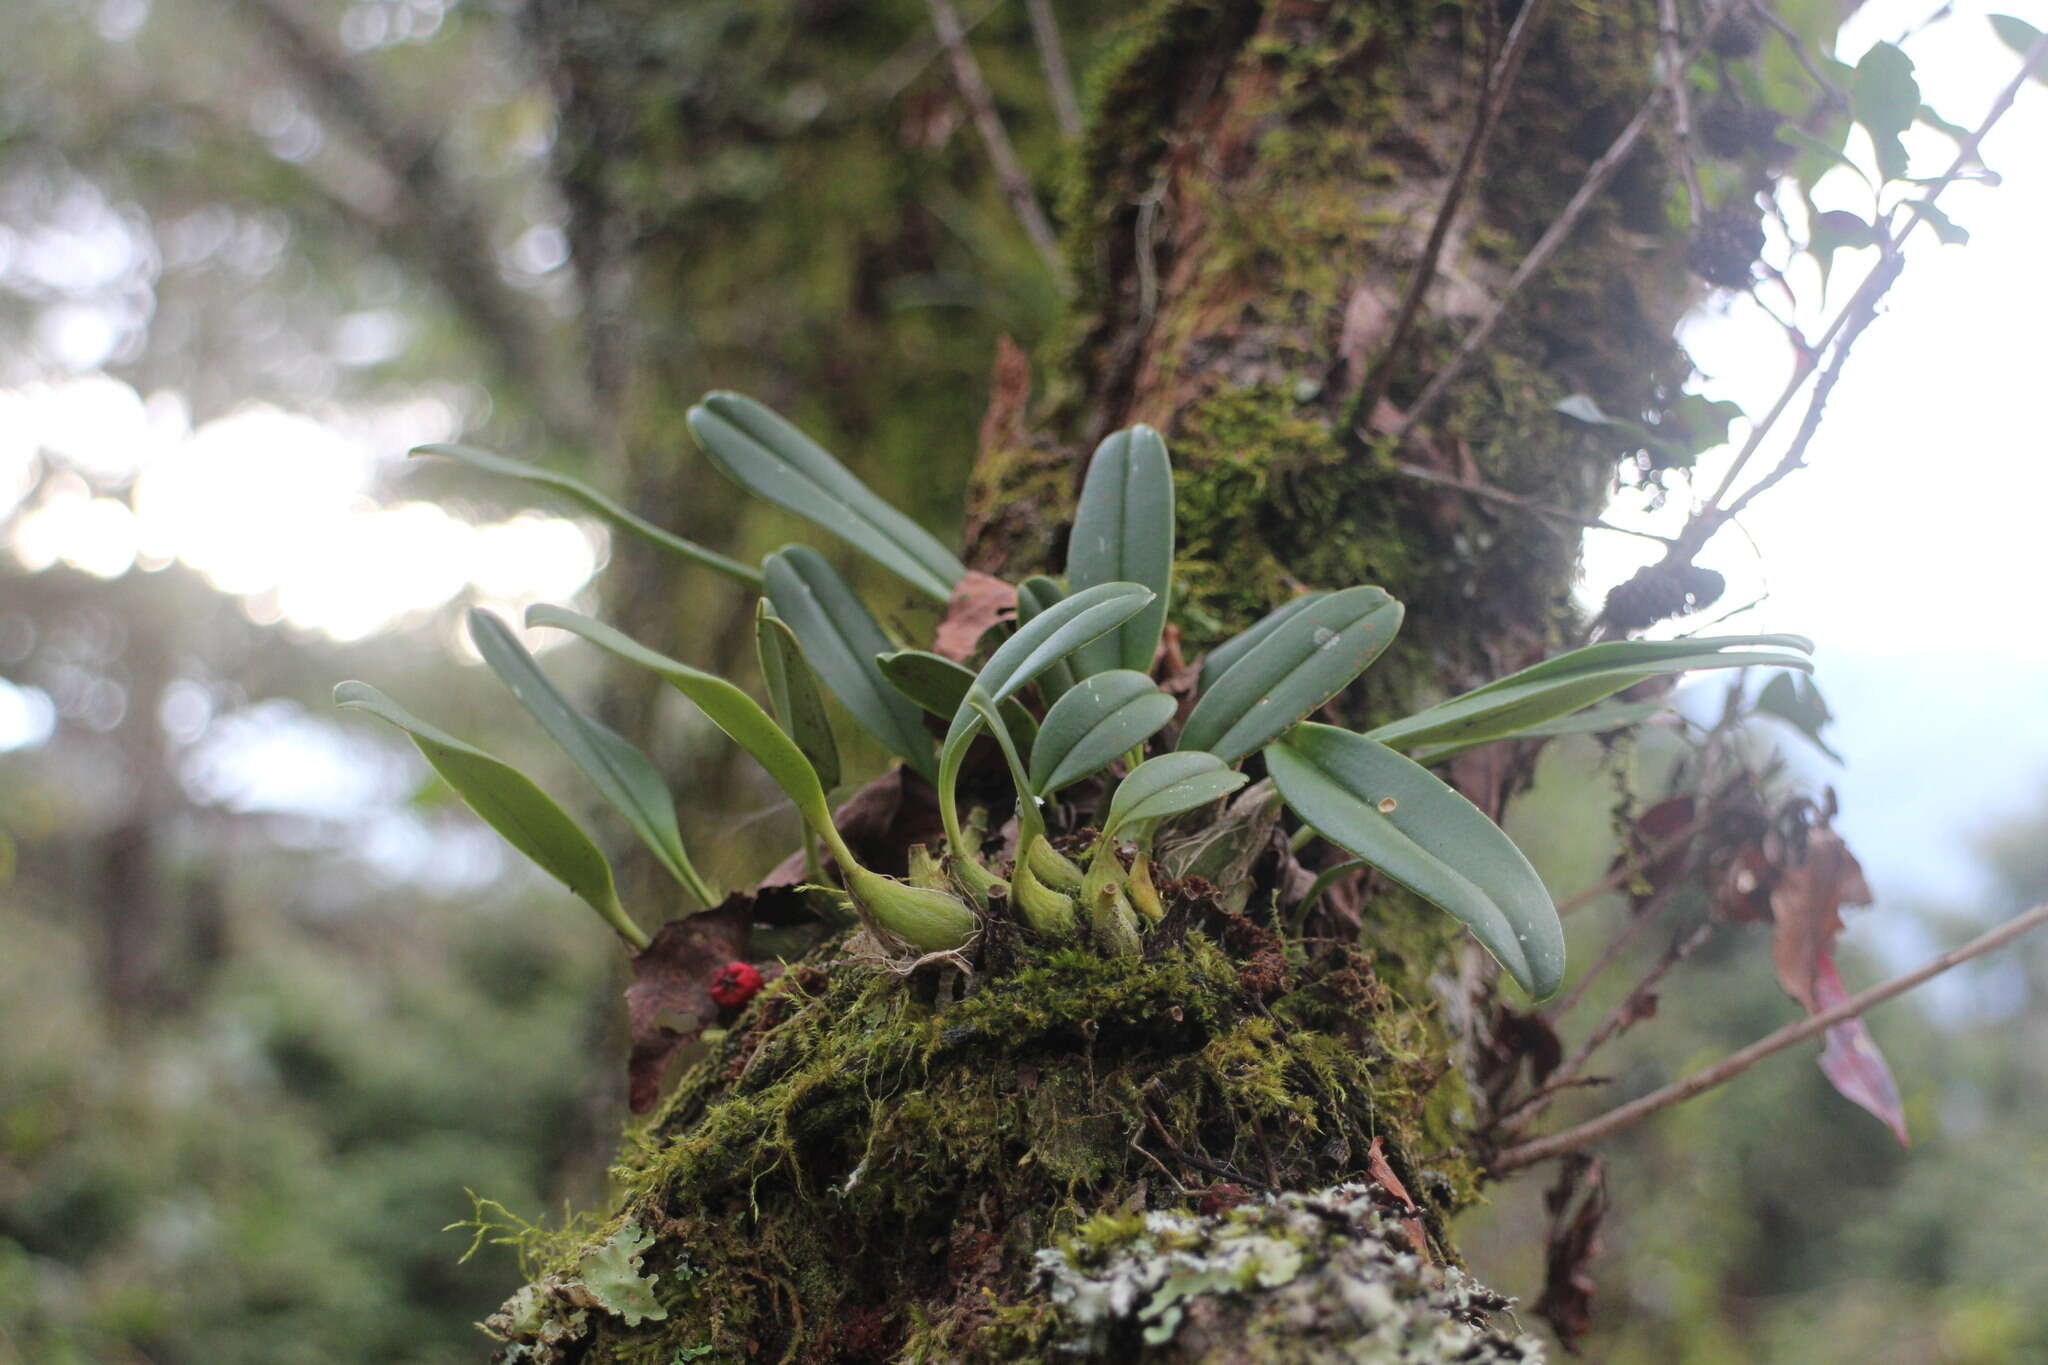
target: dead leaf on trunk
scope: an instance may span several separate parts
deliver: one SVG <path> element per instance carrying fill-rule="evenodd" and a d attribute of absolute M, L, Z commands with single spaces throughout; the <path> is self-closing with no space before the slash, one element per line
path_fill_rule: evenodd
<path fill-rule="evenodd" d="M 1016 589 L 1011 583 L 971 568 L 955 585 L 944 616 L 937 629 L 934 640 L 934 651 L 956 662 L 964 662 L 972 657 L 981 636 L 998 622 L 1014 618 L 1016 611 Z"/>
<path fill-rule="evenodd" d="M 1598 1157 L 1582 1152 L 1567 1157 L 1556 1184 L 1544 1194 L 1551 1221 L 1546 1247 L 1545 1285 L 1534 1310 L 1552 1324 L 1563 1346 L 1576 1355 L 1577 1343 L 1592 1326 L 1592 1300 L 1597 1288 L 1588 1268 L 1600 1250 L 1599 1230 L 1607 1208 L 1603 1163 Z"/>
<path fill-rule="evenodd" d="M 1367 1154 L 1367 1172 L 1370 1178 L 1395 1200 L 1405 1214 L 1400 1221 L 1412 1247 L 1426 1265 L 1433 1262 L 1426 1233 L 1419 1216 L 1420 1210 L 1385 1158 L 1383 1147 L 1384 1138 L 1374 1137 Z"/>
<path fill-rule="evenodd" d="M 626 991 L 631 1047 L 628 1069 L 630 1107 L 636 1114 L 648 1111 L 658 1099 L 663 1075 L 675 1050 L 697 1039 L 721 1014 L 710 991 L 726 964 L 744 960 L 751 933 L 754 897 L 748 892 L 733 892 L 717 907 L 664 924 L 646 950 L 635 955 L 631 963 L 632 982 Z"/>

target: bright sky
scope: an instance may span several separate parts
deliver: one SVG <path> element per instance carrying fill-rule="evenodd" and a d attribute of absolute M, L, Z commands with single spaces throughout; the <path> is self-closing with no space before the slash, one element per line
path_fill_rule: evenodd
<path fill-rule="evenodd" d="M 1797 630 L 1820 641 L 1821 684 L 1837 679 L 1848 830 L 1882 885 L 1933 890 L 1958 876 L 1964 828 L 2017 799 L 1977 780 L 1987 750 L 2001 780 L 2048 772 L 2048 725 L 1989 701 L 2048 695 L 2048 633 L 2039 629 L 2043 507 L 2048 507 L 2048 438 L 2039 414 L 2048 288 L 2048 90 L 2030 85 L 1984 150 L 2002 186 L 1956 185 L 1942 201 L 1973 242 L 1944 249 L 1923 231 L 1881 320 L 1863 339 L 1805 469 L 1766 496 L 1701 559 L 1730 578 L 1723 610 L 1768 592 L 1768 599 L 1728 628 Z M 604 561 L 604 533 L 591 524 L 533 515 L 473 526 L 431 504 L 372 500 L 393 458 L 412 444 L 459 435 L 459 405 L 428 396 L 387 408 L 296 413 L 254 406 L 194 427 L 177 394 L 144 395 L 91 369 L 118 328 L 66 304 L 47 321 L 87 371 L 73 380 L 0 391 L 0 522 L 19 507 L 3 551 L 31 569 L 62 562 L 106 578 L 183 562 L 241 601 L 252 618 L 353 640 L 414 624 L 459 594 L 475 593 L 516 620 L 527 602 L 572 597 Z M 1711 394 L 1763 411 L 1786 373 L 1790 355 L 1777 328 L 1744 298 L 1701 316 L 1684 333 Z M 1928 101 L 1953 121 L 1971 125 L 2015 64 L 1971 2 L 1909 42 Z M 1900 35 L 1934 8 L 1930 0 L 1871 0 L 1845 32 L 1840 54 L 1853 60 L 1871 40 Z M 1585 558 L 1589 602 L 1656 552 L 1647 541 L 1595 532 Z M 48 698 L 0 682 L 0 750 L 40 740 L 52 720 Z M 1670 532 L 1688 509 L 1682 486 L 1660 513 L 1624 497 L 1609 515 L 1628 524 Z M 1825 206 L 1867 209 L 1867 192 L 1844 171 L 1823 182 Z M 87 230 L 64 260 L 114 271 L 104 233 Z M 1915 174 L 1944 167 L 1951 146 L 1934 134 L 1914 135 Z M 1975 690 L 1963 676 L 1928 710 L 1946 666 L 1995 673 L 1996 688 Z M 1809 334 L 1820 317 L 1817 276 L 1794 270 Z M 1837 258 L 1835 298 L 1844 297 L 1869 261 L 1846 251 Z M 60 471 L 25 506 L 42 451 Z M 1727 451 L 1702 459 L 1701 488 L 1714 486 Z M 30 262 L 26 237 L 15 240 L 11 268 Z"/>

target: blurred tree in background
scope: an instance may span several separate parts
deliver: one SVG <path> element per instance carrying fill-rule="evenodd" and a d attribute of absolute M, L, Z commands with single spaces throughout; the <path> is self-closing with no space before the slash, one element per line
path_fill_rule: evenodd
<path fill-rule="evenodd" d="M 609 949 L 473 829 L 404 749 L 326 719 L 327 686 L 351 672 L 437 699 L 436 713 L 536 772 L 564 770 L 453 646 L 458 607 L 576 593 L 606 553 L 605 615 L 654 647 L 730 665 L 746 656 L 745 613 L 582 522 L 583 572 L 458 574 L 392 535 L 334 543 L 329 557 L 361 565 L 355 615 L 201 554 L 198 514 L 172 548 L 133 528 L 110 560 L 38 547 L 147 500 L 140 444 L 187 450 L 264 406 L 277 425 L 234 428 L 252 455 L 191 486 L 236 519 L 276 516 L 232 491 L 317 421 L 373 455 L 342 494 L 401 510 L 436 503 L 465 527 L 526 527 L 519 495 L 441 468 L 384 462 L 407 444 L 462 435 L 577 471 L 679 532 L 755 557 L 789 530 L 687 457 L 682 409 L 709 385 L 758 393 L 842 453 L 889 499 L 950 532 L 968 506 L 992 554 L 1022 565 L 1047 552 L 1056 505 L 1020 530 L 1001 515 L 1018 490 L 973 455 L 1065 458 L 1041 438 L 982 426 L 999 336 L 1052 358 L 1046 402 L 1067 442 L 1151 401 L 1180 408 L 1212 355 L 1143 373 L 1125 352 L 1148 264 L 1098 240 L 1088 195 L 1150 166 L 1090 164 L 1067 145 L 1026 4 L 959 6 L 1016 157 L 1084 247 L 1076 304 L 1041 255 L 960 94 L 923 2 L 341 0 L 19 0 L 0 14 L 0 378 L 14 402 L 0 440 L 0 498 L 15 555 L 0 565 L 0 679 L 23 741 L 0 757 L 0 934 L 0 1361 L 438 1361 L 476 1358 L 472 1328 L 514 1279 L 500 1249 L 458 1266 L 467 1187 L 527 1215 L 597 1203 L 618 1120 L 619 1019 Z M 2012 1021 L 2041 1029 L 2039 952 L 1975 972 L 1991 1007 L 1944 996 L 1927 1020 L 1894 1012 L 1885 1039 L 1929 1143 L 1903 1156 L 1812 1075 L 1787 1064 L 1628 1142 L 1607 1266 L 1617 1310 L 1588 1349 L 1611 1361 L 1859 1358 L 1997 1362 L 2048 1348 L 2039 1294 L 2013 1283 L 2044 1166 L 2025 1120 L 2044 1084 Z M 1552 365 L 1626 411 L 1679 382 L 1669 182 L 1625 176 L 1584 252 L 1544 286 L 1479 407 L 1456 417 L 1490 479 L 1512 483 L 1531 431 L 1580 471 L 1534 491 L 1597 512 L 1616 445 L 1549 414 L 1556 392 L 1516 399 L 1517 366 Z M 611 679 L 601 706 L 674 774 L 686 822 L 724 830 L 712 867 L 735 883 L 792 823 L 753 773 L 649 683 Z M 1280 352 L 1337 291 L 1348 240 L 1312 214 L 1279 232 L 1252 178 L 1207 207 L 1260 271 L 1256 301 L 1168 282 L 1190 313 L 1268 309 L 1246 332 Z M 1443 627 L 1428 649 L 1469 674 L 1485 650 L 1538 643 L 1562 616 L 1571 545 L 1525 534 L 1470 562 L 1372 562 L 1426 602 L 1456 604 L 1470 572 L 1507 587 L 1494 618 Z M 1594 154 L 1628 111 L 1553 51 L 1534 82 L 1584 106 L 1584 127 L 1511 127 L 1479 254 L 1527 244 L 1565 190 L 1530 146 Z M 1719 944 L 1692 969 L 1744 984 L 1686 996 L 1680 1020 L 1609 1066 L 1661 1077 L 1673 1057 L 1719 1055 L 1782 1016 L 1759 940 Z M 1271 411 L 1218 405 L 1183 422 L 1195 466 L 1242 441 L 1314 444 L 1271 414 L 1317 398 L 1289 391 Z M 1131 25 L 1111 7 L 1056 5 L 1067 54 L 1084 78 L 1117 57 Z M 1538 1227 L 1509 1207 L 1472 1253 L 1496 1284 L 1534 1286 Z M 1377 471 L 1357 495 L 1458 545 L 1464 512 Z M 1995 846 L 2018 905 L 2043 895 L 2042 816 L 2022 815 Z M 1206 579 L 1190 628 L 1219 630 L 1277 581 Z M 1545 792 L 1552 821 L 1604 830 L 1611 790 L 1598 777 Z M 1660 254 L 1663 284 L 1586 273 L 1618 239 Z M 387 555 L 414 588 L 380 614 L 361 605 Z M 1304 524 L 1354 531 L 1350 511 L 1303 507 Z M 1590 310 L 1617 324 L 1597 338 L 1565 340 Z M 89 419 L 61 430 L 49 414 L 68 396 Z M 1395 301 L 1352 296 L 1363 328 Z M 643 866 L 626 881 L 651 906 L 657 883 Z M 479 543 L 435 521 L 452 557 Z M 1781 6 L 1826 29 L 1829 6 Z"/>

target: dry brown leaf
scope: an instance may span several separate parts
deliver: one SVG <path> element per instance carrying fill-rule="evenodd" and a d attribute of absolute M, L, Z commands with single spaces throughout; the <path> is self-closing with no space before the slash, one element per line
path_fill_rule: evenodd
<path fill-rule="evenodd" d="M 1374 1137 L 1367 1153 L 1367 1172 L 1370 1178 L 1395 1199 L 1408 1215 L 1399 1220 L 1414 1249 L 1425 1264 L 1433 1262 L 1426 1233 L 1419 1217 L 1420 1210 L 1385 1158 L 1383 1147 L 1384 1138 Z"/>
<path fill-rule="evenodd" d="M 934 651 L 958 663 L 971 658 L 983 633 L 999 622 L 1014 618 L 1016 611 L 1016 589 L 1012 584 L 978 570 L 969 569 L 956 584 L 934 638 Z"/>
<path fill-rule="evenodd" d="M 635 955 L 631 963 L 632 982 L 626 992 L 631 1048 L 628 1066 L 629 1104 L 635 1113 L 647 1112 L 659 1098 L 662 1077 L 675 1050 L 695 1040 L 722 1012 L 710 992 L 723 966 L 745 959 L 753 917 L 753 895 L 736 891 L 717 907 L 665 923 L 645 950 Z"/>
<path fill-rule="evenodd" d="M 1592 1300 L 1597 1287 L 1588 1268 L 1601 1249 L 1599 1231 L 1607 1206 L 1603 1164 L 1598 1157 L 1582 1152 L 1567 1157 L 1556 1184 L 1544 1196 L 1552 1220 L 1546 1244 L 1545 1284 L 1534 1310 L 1552 1324 L 1562 1345 L 1576 1355 L 1577 1343 L 1592 1325 Z"/>
<path fill-rule="evenodd" d="M 1815 978 L 1829 959 L 1834 942 L 1844 926 L 1839 912 L 1843 905 L 1867 906 L 1873 899 L 1860 865 L 1840 837 L 1824 824 L 1810 830 L 1803 859 L 1784 871 L 1769 894 L 1773 923 L 1773 960 L 1780 985 L 1811 1012 L 1817 1012 Z"/>

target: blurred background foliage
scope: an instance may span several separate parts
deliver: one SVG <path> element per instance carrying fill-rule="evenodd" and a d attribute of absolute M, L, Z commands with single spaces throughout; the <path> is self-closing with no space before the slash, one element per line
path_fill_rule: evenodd
<path fill-rule="evenodd" d="M 565 456 L 621 492 L 638 481 L 625 452 L 577 443 L 611 394 L 566 263 L 571 211 L 545 176 L 555 118 L 510 0 L 12 0 L 0 8 L 0 1039 L 0 1362 L 421 1362 L 478 1359 L 472 1328 L 515 1278 L 503 1246 L 460 1264 L 470 1189 L 534 1218 L 595 1203 L 622 1115 L 620 963 L 607 935 L 455 808 L 399 739 L 330 717 L 325 694 L 338 676 L 367 676 L 591 808 L 596 804 L 463 650 L 459 608 L 596 597 L 590 582 L 613 548 L 599 527 L 530 511 L 514 492 L 392 458 L 412 443 L 465 433 L 526 457 Z M 755 390 L 840 445 L 867 479 L 938 527 L 953 524 L 996 336 L 1045 340 L 1059 303 L 986 171 L 914 2 L 896 0 L 837 30 L 801 5 L 669 4 L 674 47 L 699 54 L 694 84 L 636 130 L 689 149 L 689 183 L 604 186 L 642 241 L 673 238 L 675 407 L 710 383 Z M 2002 1362 L 2048 1356 L 2048 1272 L 2037 1250 L 2048 1185 L 2042 1136 L 2048 955 L 2038 946 L 1976 967 L 1877 1019 L 1920 1142 L 1910 1153 L 1790 1057 L 1617 1143 L 1592 1358 L 1615 1362 Z M 1604 1064 L 1620 1089 L 1640 1091 L 1790 1018 L 1761 935 L 1732 935 L 1687 965 L 1658 1018 Z M 714 878 L 752 873 L 793 824 L 765 786 L 672 701 L 646 721 Z M 1561 894 L 1596 879 L 1611 853 L 1616 756 L 1578 739 L 1556 747 L 1516 826 Z M 2006 903 L 1912 907 L 1930 939 L 2048 895 L 2048 796 L 1986 796 L 1983 856 Z M 1060 153 L 1019 4 L 963 3 L 1022 157 L 1049 180 Z M 1463 1233 L 1477 1270 L 1530 1297 L 1542 1280 L 1540 1177 L 1507 1188 Z M 710 478 L 661 519 L 737 553 L 770 549 L 790 526 L 749 510 Z M 1114 27 L 1089 5 L 1057 6 L 1082 69 Z M 654 592 L 703 591 L 713 652 L 736 656 L 738 633 L 708 605 L 718 585 L 654 579 Z M 1620 910 L 1600 903 L 1576 925 L 1589 944 Z M 586 691 L 594 676 L 550 654 L 557 676 Z"/>

